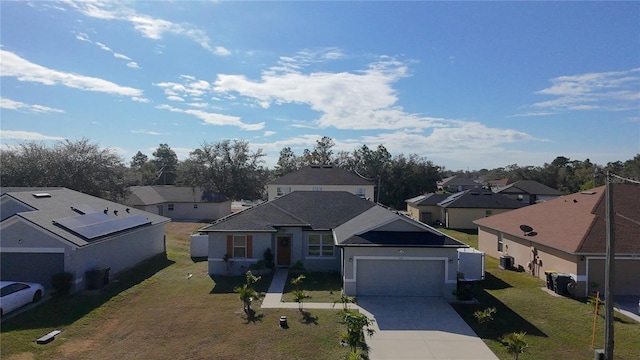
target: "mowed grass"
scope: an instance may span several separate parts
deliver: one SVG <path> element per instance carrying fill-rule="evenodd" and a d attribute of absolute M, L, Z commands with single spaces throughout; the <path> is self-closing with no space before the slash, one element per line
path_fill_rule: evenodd
<path fill-rule="evenodd" d="M 203 224 L 172 223 L 167 226 L 167 257 L 158 257 L 141 266 L 121 274 L 102 291 L 95 293 L 84 292 L 70 297 L 54 298 L 29 311 L 3 322 L 0 340 L 1 359 L 239 359 L 339 359 L 349 351 L 339 345 L 339 334 L 344 332 L 336 310 L 309 310 L 304 314 L 295 309 L 261 309 L 258 301 L 253 303 L 258 315 L 254 321 L 248 321 L 242 309 L 242 304 L 233 288 L 244 281 L 244 277 L 222 277 L 213 279 L 207 275 L 207 261 L 193 262 L 189 256 L 189 235 Z M 38 345 L 33 341 L 56 328 L 63 331 L 54 341 L 46 345 Z M 256 286 L 257 291 L 266 291 L 270 278 L 265 276 Z M 288 317 L 289 329 L 279 328 L 279 319 L 283 314 Z M 193 275 L 187 280 L 188 272 Z"/>
<path fill-rule="evenodd" d="M 500 269 L 498 259 L 486 256 L 486 279 L 474 289 L 474 296 L 480 303 L 471 305 L 463 304 L 453 305 L 456 310 L 501 360 L 513 359 L 513 355 L 508 354 L 499 339 L 506 333 L 525 331 L 527 334 L 525 338 L 529 346 L 525 353 L 520 355 L 519 360 L 536 359 L 593 359 L 592 335 L 594 319 L 592 306 L 578 300 L 550 295 L 541 289 L 546 287 L 546 283 L 526 273 Z M 614 359 L 640 359 L 640 324 L 616 312 L 614 324 L 615 343 L 614 352 Z M 488 327 L 481 327 L 473 315 L 475 310 L 483 310 L 494 306 L 498 310 Z M 604 348 L 604 330 L 605 324 L 603 314 L 596 317 L 595 348 Z M 440 229 L 444 232 L 472 246 L 477 247 L 477 235 L 449 230 Z"/>
<path fill-rule="evenodd" d="M 304 272 L 305 278 L 299 286 L 299 290 L 304 290 L 307 296 L 304 302 L 317 302 L 332 303 L 339 299 L 341 295 L 342 283 L 342 279 L 340 273 L 336 272 Z M 291 302 L 295 301 L 293 292 L 297 288 L 290 282 L 300 275 L 294 272 L 290 272 L 283 293 L 282 301 Z"/>

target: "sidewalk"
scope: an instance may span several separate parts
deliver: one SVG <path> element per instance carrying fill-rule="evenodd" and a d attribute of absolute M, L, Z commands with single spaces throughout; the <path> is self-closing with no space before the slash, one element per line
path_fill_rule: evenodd
<path fill-rule="evenodd" d="M 282 302 L 282 294 L 285 287 L 289 269 L 287 268 L 277 268 L 272 280 L 272 281 L 262 302 L 261 308 L 293 308 L 297 309 L 300 305 L 296 302 Z M 333 303 L 322 303 L 304 302 L 304 309 L 340 309 L 343 305 L 338 303 L 335 307 Z M 354 309 L 360 309 L 356 304 L 349 304 L 349 308 Z"/>

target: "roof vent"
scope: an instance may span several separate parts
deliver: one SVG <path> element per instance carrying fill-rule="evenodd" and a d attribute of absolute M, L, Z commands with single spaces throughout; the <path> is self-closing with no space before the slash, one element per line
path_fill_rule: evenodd
<path fill-rule="evenodd" d="M 586 195 L 594 195 L 598 192 L 592 191 L 584 191 L 582 192 L 581 193 L 581 194 Z"/>
<path fill-rule="evenodd" d="M 36 198 L 49 198 L 52 196 L 48 193 L 33 193 L 32 195 Z"/>

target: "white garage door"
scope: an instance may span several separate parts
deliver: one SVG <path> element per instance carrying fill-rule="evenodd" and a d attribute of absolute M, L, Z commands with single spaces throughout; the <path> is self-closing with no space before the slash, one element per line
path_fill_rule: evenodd
<path fill-rule="evenodd" d="M 358 296 L 443 296 L 445 278 L 444 261 L 434 260 L 367 260 L 359 259 L 357 263 L 356 290 Z"/>

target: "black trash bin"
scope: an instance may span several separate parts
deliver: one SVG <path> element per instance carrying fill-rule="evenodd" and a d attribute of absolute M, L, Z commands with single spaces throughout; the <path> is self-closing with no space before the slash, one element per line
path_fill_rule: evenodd
<path fill-rule="evenodd" d="M 559 295 L 565 296 L 570 294 L 567 290 L 567 286 L 572 279 L 570 275 L 568 274 L 558 273 L 552 274 L 552 275 L 554 283 L 554 292 Z"/>
<path fill-rule="evenodd" d="M 457 287 L 456 291 L 457 299 L 461 301 L 469 301 L 473 299 L 473 294 L 472 290 L 474 286 L 474 280 L 469 280 L 462 278 L 457 278 Z"/>
<path fill-rule="evenodd" d="M 547 270 L 546 272 L 545 270 L 547 290 L 548 289 L 550 290 L 554 290 L 554 285 L 552 275 L 557 272 L 553 270 Z"/>

